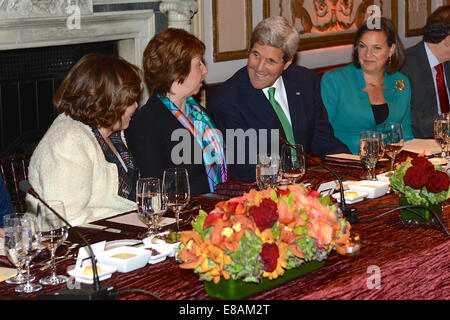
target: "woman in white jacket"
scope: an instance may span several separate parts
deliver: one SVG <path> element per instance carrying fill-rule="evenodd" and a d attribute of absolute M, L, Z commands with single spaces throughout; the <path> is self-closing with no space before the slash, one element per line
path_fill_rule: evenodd
<path fill-rule="evenodd" d="M 73 225 L 79 225 L 135 209 L 135 186 L 138 172 L 133 159 L 127 148 L 123 132 L 128 126 L 131 118 L 138 106 L 142 91 L 142 77 L 138 68 L 119 57 L 90 54 L 83 57 L 71 70 L 56 93 L 53 102 L 59 114 L 42 139 L 31 157 L 29 168 L 29 182 L 44 200 L 59 200 L 64 202 L 67 220 Z M 34 199 L 28 196 L 27 200 L 34 212 L 37 203 Z"/>

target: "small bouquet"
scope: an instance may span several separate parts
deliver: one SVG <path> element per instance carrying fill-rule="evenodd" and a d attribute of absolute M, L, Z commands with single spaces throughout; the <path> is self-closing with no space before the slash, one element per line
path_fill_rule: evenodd
<path fill-rule="evenodd" d="M 191 269 L 198 273 L 201 280 L 212 281 L 217 284 L 221 278 L 259 283 L 262 278 L 275 279 L 283 275 L 285 270 L 295 268 L 309 261 L 322 261 L 327 258 L 329 252 L 334 248 L 341 254 L 345 254 L 347 241 L 350 234 L 350 225 L 342 216 L 341 210 L 331 203 L 329 196 L 322 197 L 319 193 L 298 185 L 291 185 L 283 190 L 270 188 L 260 191 L 252 190 L 242 196 L 218 203 L 209 214 L 201 210 L 196 220 L 192 222 L 193 230 L 181 232 L 181 242 L 178 257 L 182 262 L 180 268 Z"/>
<path fill-rule="evenodd" d="M 390 178 L 390 184 L 395 193 L 399 193 L 405 196 L 410 204 L 417 205 L 424 205 L 437 204 L 446 200 L 450 197 L 450 182 L 449 177 L 444 168 L 437 165 L 434 165 L 424 157 L 418 157 L 410 161 L 408 161 L 397 169 Z"/>

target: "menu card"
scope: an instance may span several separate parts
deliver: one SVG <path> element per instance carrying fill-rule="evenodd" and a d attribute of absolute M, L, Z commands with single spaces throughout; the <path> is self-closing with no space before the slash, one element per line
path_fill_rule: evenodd
<path fill-rule="evenodd" d="M 408 141 L 404 142 L 403 150 L 419 154 L 424 154 L 425 156 L 429 156 L 434 154 L 438 154 L 442 151 L 439 145 L 435 140 L 431 139 L 413 139 Z"/>
<path fill-rule="evenodd" d="M 136 226 L 143 227 L 147 227 L 147 225 L 142 222 L 139 218 L 137 212 L 133 212 L 131 213 L 109 219 L 106 221 L 113 222 L 123 224 Z M 167 217 L 163 217 L 159 222 L 158 224 L 161 228 L 162 227 L 172 224 L 176 222 L 176 219 Z"/>

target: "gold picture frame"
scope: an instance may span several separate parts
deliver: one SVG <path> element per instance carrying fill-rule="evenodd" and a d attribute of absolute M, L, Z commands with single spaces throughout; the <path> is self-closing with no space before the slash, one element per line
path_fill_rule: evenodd
<path fill-rule="evenodd" d="M 380 6 L 383 16 L 391 19 L 398 29 L 398 5 L 396 0 L 354 0 L 347 2 L 352 10 L 347 21 L 332 25 L 343 30 L 327 31 L 323 26 L 332 26 L 331 23 L 320 25 L 314 25 L 312 16 L 313 8 L 316 9 L 315 4 L 316 0 L 300 0 L 296 1 L 286 0 L 263 0 L 263 17 L 266 18 L 272 15 L 280 15 L 284 16 L 297 27 L 299 20 L 303 26 L 308 25 L 312 28 L 310 33 L 306 28 L 299 30 L 301 39 L 299 49 L 300 51 L 344 45 L 353 43 L 354 36 L 358 25 L 360 25 L 364 19 L 367 7 L 374 4 Z M 336 10 L 330 10 L 330 12 L 336 12 Z M 289 5 L 290 9 L 286 9 Z"/>
<path fill-rule="evenodd" d="M 426 23 L 426 20 L 431 13 L 431 0 L 410 0 L 405 2 L 405 37 L 409 37 L 418 36 L 422 35 L 422 30 Z M 427 12 L 426 16 L 422 13 L 425 11 Z"/>
<path fill-rule="evenodd" d="M 252 32 L 252 0 L 229 0 L 225 1 L 221 0 L 212 0 L 213 24 L 213 58 L 214 62 L 226 61 L 247 58 L 250 48 L 250 39 Z"/>

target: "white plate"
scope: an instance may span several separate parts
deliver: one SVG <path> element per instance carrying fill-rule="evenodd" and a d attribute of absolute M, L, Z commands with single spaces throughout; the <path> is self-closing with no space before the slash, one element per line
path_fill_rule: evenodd
<path fill-rule="evenodd" d="M 105 246 L 104 250 L 111 250 L 118 247 L 127 246 L 132 246 L 143 241 L 135 239 L 124 239 L 122 240 L 118 240 L 110 241 L 105 244 Z"/>
<path fill-rule="evenodd" d="M 347 204 L 351 204 L 356 203 L 362 201 L 366 196 L 367 198 L 368 194 L 369 193 L 365 192 L 351 191 L 357 193 L 357 196 L 353 197 L 346 196 L 345 194 L 349 192 L 350 191 L 346 191 L 344 192 L 345 202 Z M 340 193 L 336 193 L 331 196 L 334 198 L 340 203 L 340 197 L 341 197 Z"/>
<path fill-rule="evenodd" d="M 91 265 L 90 261 L 86 263 L 80 268 L 76 269 L 75 270 L 74 266 L 69 266 L 67 270 L 68 274 L 76 279 L 76 281 L 88 284 L 92 284 L 93 282 L 93 276 L 91 275 L 86 275 L 83 273 L 84 269 L 87 265 Z M 96 265 L 99 267 L 101 272 L 98 274 L 100 282 L 101 281 L 111 278 L 112 273 L 117 272 L 117 268 L 111 266 L 98 263 Z"/>
<path fill-rule="evenodd" d="M 389 182 L 381 181 L 363 180 L 356 183 L 349 184 L 348 187 L 351 191 L 366 192 L 368 193 L 367 197 L 370 198 L 377 198 L 382 196 L 386 194 L 386 193 L 389 189 Z"/>
<path fill-rule="evenodd" d="M 166 231 L 158 234 L 157 235 L 153 235 L 147 238 L 143 239 L 144 245 L 144 247 L 150 247 L 150 248 L 156 245 L 160 245 L 160 247 L 171 247 L 171 251 L 172 251 L 169 255 L 169 257 L 174 257 L 177 250 L 181 242 L 172 243 L 168 243 L 161 239 L 155 239 L 153 242 L 153 239 L 155 236 L 168 234 L 169 232 L 170 231 Z"/>

